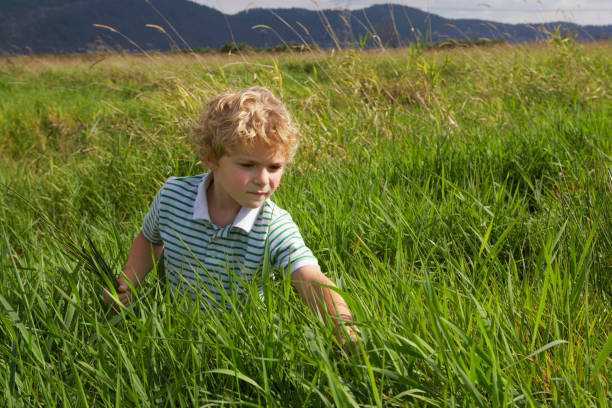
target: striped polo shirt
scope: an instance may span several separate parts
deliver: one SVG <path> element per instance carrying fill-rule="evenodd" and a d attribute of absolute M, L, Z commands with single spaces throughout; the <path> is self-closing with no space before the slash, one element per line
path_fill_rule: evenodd
<path fill-rule="evenodd" d="M 270 266 L 291 273 L 305 265 L 318 265 L 317 260 L 304 242 L 297 227 L 288 212 L 280 208 L 268 198 L 260 208 L 252 209 L 242 207 L 232 223 L 221 228 L 211 221 L 208 210 L 206 190 L 212 179 L 212 172 L 195 176 L 169 178 L 157 193 L 143 222 L 142 233 L 151 242 L 164 244 L 164 266 L 174 295 L 195 297 L 197 292 L 216 308 L 224 304 L 229 307 L 223 300 L 223 292 L 231 298 L 234 292 L 239 299 L 243 293 L 244 283 L 261 275 L 266 249 Z"/>

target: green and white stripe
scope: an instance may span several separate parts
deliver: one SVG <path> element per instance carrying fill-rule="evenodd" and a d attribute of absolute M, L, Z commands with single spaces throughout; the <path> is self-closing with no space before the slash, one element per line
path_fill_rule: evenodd
<path fill-rule="evenodd" d="M 148 212 L 144 218 L 142 232 L 151 242 L 164 244 L 164 260 L 169 282 L 175 295 L 190 295 L 195 298 L 195 290 L 216 306 L 223 304 L 222 290 L 231 297 L 233 291 L 239 297 L 243 292 L 243 283 L 252 279 L 261 272 L 267 243 L 271 266 L 291 273 L 304 266 L 318 264 L 310 249 L 305 245 L 298 228 L 288 213 L 268 199 L 259 209 L 242 208 L 233 223 L 224 227 L 217 226 L 210 221 L 206 199 L 206 189 L 212 178 L 212 173 L 189 177 L 170 178 L 158 192 Z"/>

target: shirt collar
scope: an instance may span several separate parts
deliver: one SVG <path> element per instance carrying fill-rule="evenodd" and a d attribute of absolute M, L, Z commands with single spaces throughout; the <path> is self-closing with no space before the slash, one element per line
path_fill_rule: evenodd
<path fill-rule="evenodd" d="M 203 175 L 202 179 L 199 184 L 197 194 L 194 205 L 192 219 L 197 219 L 206 220 L 212 223 L 209 212 L 208 207 L 206 191 L 213 179 L 213 173 L 210 172 Z M 231 226 L 240 229 L 246 233 L 250 233 L 261 208 L 251 209 L 242 206 L 241 208 L 233 221 Z"/>

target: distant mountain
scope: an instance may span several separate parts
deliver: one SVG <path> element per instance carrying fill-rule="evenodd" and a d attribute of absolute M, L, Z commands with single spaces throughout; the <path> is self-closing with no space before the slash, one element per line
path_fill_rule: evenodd
<path fill-rule="evenodd" d="M 140 49 L 165 51 L 175 48 L 218 48 L 230 42 L 245 43 L 257 48 L 269 48 L 285 41 L 314 43 L 324 48 L 354 44 L 367 38 L 366 46 L 401 46 L 416 41 L 437 42 L 452 39 L 475 39 L 479 38 L 500 39 L 510 42 L 530 42 L 543 37 L 543 29 L 551 30 L 558 25 L 566 32 L 574 32 L 582 41 L 612 37 L 612 26 L 583 26 L 567 23 L 549 23 L 545 25 L 504 24 L 478 20 L 452 20 L 401 5 L 378 5 L 359 10 L 336 10 L 314 11 L 303 9 L 252 9 L 233 15 L 226 15 L 214 9 L 185 0 L 0 0 L 0 54 L 47 53 L 71 53 L 110 49 L 136 50 Z"/>

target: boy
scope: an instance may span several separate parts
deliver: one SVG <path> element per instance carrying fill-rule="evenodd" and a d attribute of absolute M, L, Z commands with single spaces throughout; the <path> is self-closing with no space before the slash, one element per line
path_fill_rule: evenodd
<path fill-rule="evenodd" d="M 200 158 L 211 172 L 193 177 L 170 178 L 158 192 L 144 220 L 142 229 L 131 246 L 117 291 L 119 301 L 127 306 L 132 296 L 127 280 L 136 288 L 153 266 L 151 251 L 157 260 L 164 250 L 164 264 L 173 297 L 192 295 L 195 289 L 215 307 L 224 303 L 224 293 L 231 297 L 232 290 L 238 297 L 243 293 L 242 283 L 260 274 L 266 252 L 272 266 L 290 273 L 291 281 L 300 296 L 316 313 L 330 315 L 336 326 L 336 337 L 345 345 L 342 322 L 353 321 L 349 309 L 340 295 L 329 287 L 336 287 L 320 270 L 317 260 L 303 241 L 298 229 L 287 212 L 276 206 L 269 198 L 278 187 L 286 166 L 294 156 L 299 140 L 299 133 L 283 104 L 267 88 L 253 87 L 242 91 L 220 95 L 211 101 L 193 127 L 191 136 Z M 349 339 L 354 342 L 357 337 L 353 326 L 344 326 Z M 110 294 L 107 289 L 104 294 L 106 303 L 110 302 Z"/>

